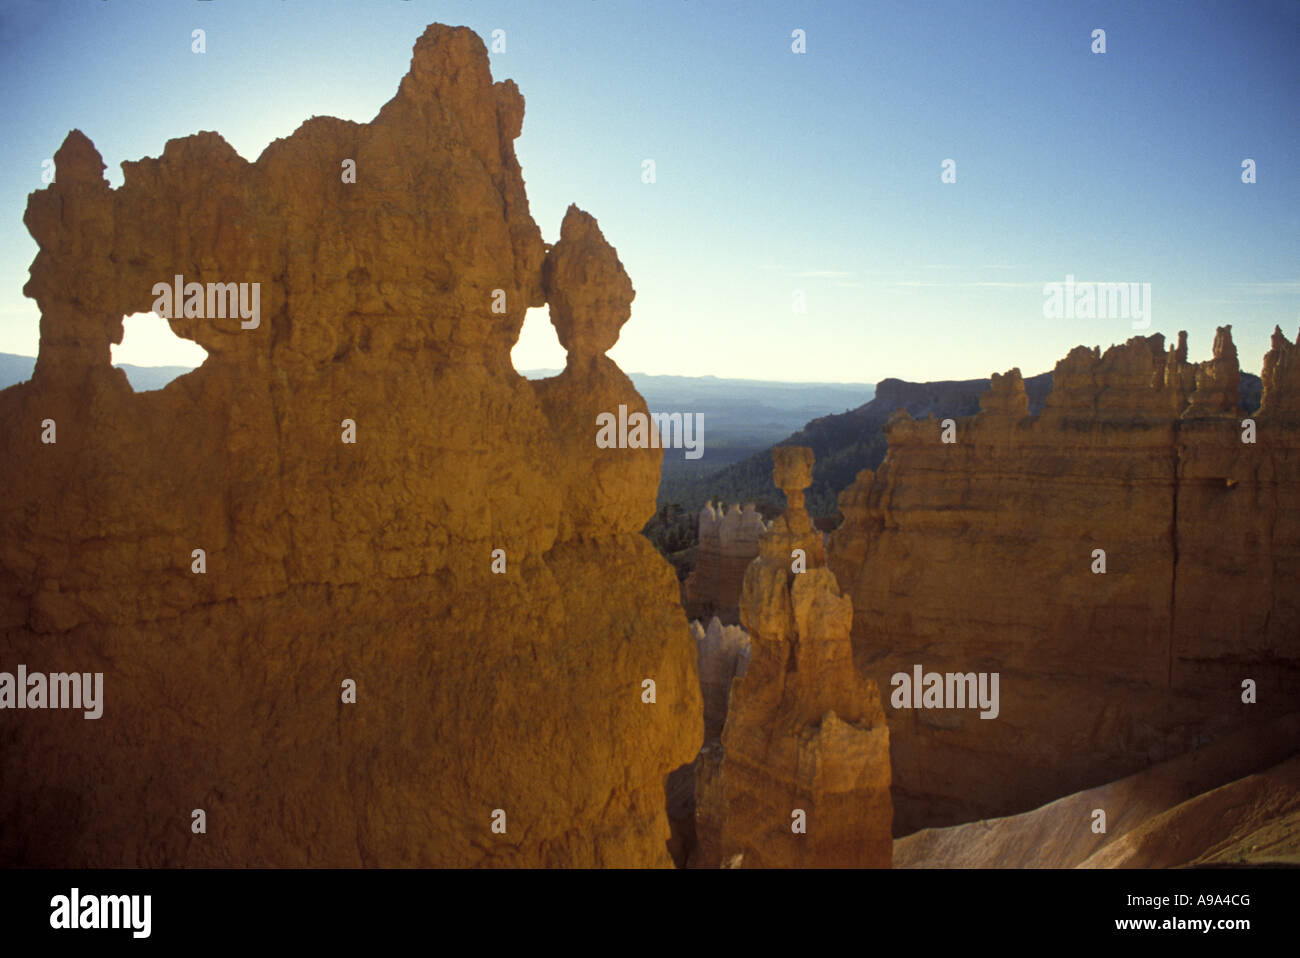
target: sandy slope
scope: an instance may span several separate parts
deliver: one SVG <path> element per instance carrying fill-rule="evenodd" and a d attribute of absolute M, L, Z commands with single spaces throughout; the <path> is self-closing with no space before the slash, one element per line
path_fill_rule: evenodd
<path fill-rule="evenodd" d="M 1116 782 L 1069 795 L 1027 813 L 914 833 L 894 842 L 895 868 L 959 867 L 1169 867 L 1188 864 L 1300 864 L 1300 714 L 1291 714 L 1216 742 Z M 1106 832 L 1100 835 L 1092 830 L 1096 808 L 1106 813 Z"/>

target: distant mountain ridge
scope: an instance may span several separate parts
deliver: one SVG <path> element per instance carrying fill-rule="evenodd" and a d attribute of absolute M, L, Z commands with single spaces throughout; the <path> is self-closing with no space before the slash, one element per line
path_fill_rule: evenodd
<path fill-rule="evenodd" d="M 703 412 L 715 435 L 734 439 L 741 434 L 764 437 L 767 443 L 828 410 L 853 408 L 874 394 L 871 384 L 839 383 L 804 383 L 722 378 L 713 376 L 695 377 L 630 373 L 629 377 L 653 411 Z M 136 392 L 158 389 L 196 367 L 185 366 L 142 366 L 115 362 L 115 367 L 123 369 Z M 30 379 L 36 362 L 35 357 L 0 352 L 0 389 Z M 520 372 L 528 379 L 557 375 L 560 369 L 533 369 Z"/>
<path fill-rule="evenodd" d="M 188 372 L 195 367 L 181 366 L 138 366 L 130 364 L 113 364 L 125 372 L 133 390 L 139 392 L 160 389 L 175 378 Z M 35 366 L 35 357 L 4 353 L 0 353 L 0 390 L 21 382 L 30 380 Z"/>
<path fill-rule="evenodd" d="M 705 461 L 708 462 L 710 438 L 717 440 L 714 452 L 745 440 L 764 448 L 818 416 L 855 408 L 875 396 L 871 384 L 833 383 L 799 383 L 700 376 L 654 375 L 634 372 L 628 375 L 652 412 L 686 412 L 703 414 L 705 418 Z M 529 379 L 558 374 L 559 370 L 526 370 L 520 373 Z M 727 463 L 710 463 L 709 471 Z"/>

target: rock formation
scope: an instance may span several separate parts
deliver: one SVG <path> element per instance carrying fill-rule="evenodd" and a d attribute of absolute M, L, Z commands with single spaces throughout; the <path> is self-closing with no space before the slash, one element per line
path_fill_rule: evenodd
<path fill-rule="evenodd" d="M 1114 780 L 1297 706 L 1300 676 L 1300 379 L 1296 348 L 1278 332 L 1265 362 L 1262 406 L 1247 423 L 1238 406 L 1239 374 L 1229 328 L 1224 327 L 1208 363 L 1188 364 L 1185 334 L 1166 352 L 1162 336 L 1137 337 L 1105 351 L 1078 347 L 1055 367 L 1054 384 L 1040 415 L 1030 415 L 1018 370 L 993 379 L 977 415 L 956 420 L 952 443 L 944 441 L 942 423 L 898 414 L 888 425 L 889 452 L 876 475 L 865 470 L 839 500 L 845 520 L 831 538 L 828 563 L 852 601 L 856 661 L 888 692 L 896 833 L 1024 811 L 1055 798 Z M 1000 673 L 1000 710 L 991 721 L 970 708 L 894 708 L 891 678 L 916 667 L 942 674 Z"/>
<path fill-rule="evenodd" d="M 673 572 L 638 532 L 654 510 L 659 451 L 596 447 L 597 413 L 646 406 L 605 352 L 630 314 L 633 286 L 593 219 L 572 206 L 551 249 L 531 217 L 514 148 L 525 104 L 513 81 L 493 83 L 484 43 L 468 29 L 431 26 L 420 39 L 398 93 L 368 125 L 316 116 L 247 163 L 215 132 L 169 141 L 160 158 L 124 163 L 124 185 L 110 190 L 96 148 L 75 130 L 56 154 L 56 182 L 31 196 L 25 221 L 40 247 L 25 290 L 42 308 L 40 353 L 33 380 L 0 393 L 0 670 L 103 672 L 103 718 L 62 711 L 0 711 L 0 863 L 46 866 L 668 865 L 664 776 L 693 756 L 703 736 L 695 654 Z M 108 359 L 125 315 L 147 311 L 178 274 L 186 284 L 248 284 L 261 291 L 258 321 L 212 311 L 212 288 L 177 306 L 170 327 L 208 350 L 208 361 L 158 392 L 136 395 Z M 521 379 L 509 362 L 527 308 L 545 303 L 569 358 L 563 374 L 538 383 Z"/>
<path fill-rule="evenodd" d="M 706 631 L 697 620 L 691 623 L 692 635 L 696 639 L 698 651 L 698 667 L 704 707 L 705 743 L 720 741 L 727 714 L 733 680 L 744 675 L 751 655 L 750 638 L 740 626 L 724 625 L 714 616 Z"/>
<path fill-rule="evenodd" d="M 698 867 L 888 867 L 891 859 L 889 739 L 878 688 L 854 668 L 850 639 L 852 608 L 825 567 L 821 534 L 813 528 L 803 502 L 803 491 L 811 481 L 813 456 L 807 447 L 777 447 L 773 450 L 775 483 L 785 494 L 789 506 L 760 540 L 761 554 L 746 571 L 741 604 L 741 620 L 751 639 L 750 661 L 744 675 L 734 680 L 721 745 L 706 745 L 696 764 L 698 846 L 692 864 Z"/>
<path fill-rule="evenodd" d="M 735 624 L 739 619 L 739 602 L 746 569 L 759 553 L 759 538 L 769 528 L 754 504 L 734 505 L 726 511 L 710 502 L 705 504 L 699 514 L 697 559 L 695 568 L 684 582 L 684 604 L 689 618 L 702 619 L 716 616 L 725 624 Z"/>
<path fill-rule="evenodd" d="M 750 639 L 743 629 L 735 625 L 724 625 L 714 616 L 706 629 L 697 621 L 691 622 L 691 632 L 697 643 L 700 686 L 704 709 L 704 743 L 700 752 L 707 757 L 719 746 L 728 708 L 733 680 L 745 673 L 750 657 Z M 666 801 L 672 834 L 669 845 L 675 863 L 680 867 L 687 866 L 697 847 L 695 776 L 700 757 L 673 771 L 665 785 Z"/>

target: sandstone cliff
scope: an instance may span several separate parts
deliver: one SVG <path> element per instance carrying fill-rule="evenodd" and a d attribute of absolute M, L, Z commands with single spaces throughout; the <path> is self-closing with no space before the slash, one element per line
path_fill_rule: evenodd
<path fill-rule="evenodd" d="M 75 130 L 56 154 L 56 182 L 31 196 L 25 221 L 40 247 L 25 290 L 42 308 L 40 353 L 33 380 L 0 393 L 0 669 L 104 672 L 103 718 L 53 711 L 3 712 L 0 729 L 0 863 L 46 866 L 667 865 L 663 778 L 694 755 L 703 736 L 695 654 L 671 569 L 638 533 L 654 510 L 659 451 L 596 448 L 596 413 L 645 406 L 625 375 L 605 355 L 631 311 L 632 284 L 592 218 L 571 207 L 552 249 L 531 218 L 515 147 L 525 103 L 512 81 L 493 83 L 483 42 L 468 29 L 433 26 L 420 39 L 398 93 L 368 125 L 316 116 L 247 163 L 215 132 L 169 141 L 160 158 L 124 164 L 124 186 L 110 190 L 96 148 Z M 210 359 L 159 392 L 136 395 L 108 359 L 125 315 L 152 309 L 155 283 L 260 283 L 260 323 L 248 329 L 239 318 L 173 317 L 173 331 L 204 346 Z M 562 375 L 534 384 L 509 364 L 526 309 L 546 303 L 569 358 Z M 205 811 L 206 833 L 192 830 L 192 810 Z M 44 421 L 55 422 L 55 443 L 42 442 Z"/>
<path fill-rule="evenodd" d="M 741 602 L 741 621 L 750 638 L 750 660 L 744 674 L 733 681 L 721 744 L 708 743 L 696 763 L 697 844 L 693 867 L 888 867 L 891 859 L 889 739 L 878 688 L 854 668 L 850 639 L 852 608 L 825 567 L 821 534 L 813 528 L 803 502 L 803 490 L 811 482 L 813 455 L 806 447 L 776 447 L 774 478 L 790 505 L 760 540 L 761 554 L 746 571 Z"/>
<path fill-rule="evenodd" d="M 1264 391 L 1251 443 L 1238 404 L 1239 372 L 1229 329 L 1223 328 L 1208 363 L 1188 364 L 1185 336 L 1166 352 L 1162 336 L 1138 337 L 1104 352 L 1079 347 L 1058 364 L 1042 414 L 1032 416 L 1018 369 L 994 378 L 976 416 L 958 419 L 948 444 L 940 422 L 898 414 L 888 425 L 889 452 L 877 475 L 864 471 L 839 500 L 845 520 L 831 538 L 828 563 L 853 603 L 855 656 L 882 689 L 918 664 L 935 673 L 1001 673 L 998 717 L 986 721 L 971 709 L 886 708 L 891 733 L 896 832 L 1008 814 L 1126 775 L 1296 706 L 1300 684 L 1300 368 L 1296 348 L 1278 332 L 1264 364 Z M 1251 681 L 1255 703 L 1243 701 Z"/>

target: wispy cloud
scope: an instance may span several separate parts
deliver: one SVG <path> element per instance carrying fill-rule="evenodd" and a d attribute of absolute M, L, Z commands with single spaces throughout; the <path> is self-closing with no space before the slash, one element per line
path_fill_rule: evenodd
<path fill-rule="evenodd" d="M 1300 293 L 1300 281 L 1281 281 L 1275 282 L 1234 283 L 1229 285 L 1254 293 L 1265 294 L 1277 294 Z"/>
<path fill-rule="evenodd" d="M 854 274 L 850 272 L 834 270 L 808 270 L 791 274 L 797 278 L 818 278 L 835 279 L 848 277 Z"/>
<path fill-rule="evenodd" d="M 919 281 L 898 281 L 887 284 L 896 287 L 919 288 L 1009 288 L 1023 289 L 1036 288 L 1041 290 L 1045 283 L 1032 281 L 1020 282 L 996 281 L 937 282 Z"/>
<path fill-rule="evenodd" d="M 928 264 L 921 268 L 928 270 L 963 270 L 973 272 L 981 270 L 1008 270 L 1027 269 L 1027 265 L 989 264 L 982 264 L 978 266 L 947 264 Z"/>

